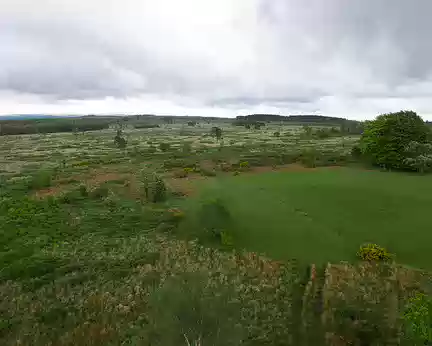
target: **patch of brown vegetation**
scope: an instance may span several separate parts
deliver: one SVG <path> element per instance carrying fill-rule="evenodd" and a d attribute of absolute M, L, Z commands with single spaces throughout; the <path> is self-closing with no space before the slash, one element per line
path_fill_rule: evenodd
<path fill-rule="evenodd" d="M 169 189 L 174 192 L 186 196 L 191 196 L 197 193 L 197 189 L 196 185 L 194 181 L 207 179 L 209 178 L 200 175 L 194 174 L 184 178 L 170 178 L 165 180 L 166 183 Z"/>

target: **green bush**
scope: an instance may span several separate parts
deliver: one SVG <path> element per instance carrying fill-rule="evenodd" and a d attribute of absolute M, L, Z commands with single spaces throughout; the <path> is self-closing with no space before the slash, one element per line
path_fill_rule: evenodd
<path fill-rule="evenodd" d="M 413 345 L 432 345 L 432 299 L 424 294 L 418 293 L 412 298 L 410 300 L 404 312 L 405 338 Z"/>
<path fill-rule="evenodd" d="M 414 111 L 401 111 L 399 112 L 380 115 L 373 121 L 367 122 L 361 140 L 361 146 L 362 152 L 371 163 L 389 169 L 410 169 L 410 166 L 404 160 L 409 157 L 406 151 L 406 147 L 413 141 L 421 143 L 427 142 L 430 131 L 428 127 L 421 118 Z"/>
<path fill-rule="evenodd" d="M 163 142 L 165 143 L 160 143 L 159 145 L 159 149 L 163 152 L 165 152 L 169 150 L 170 148 L 170 144 L 168 143 Z"/>
<path fill-rule="evenodd" d="M 28 188 L 29 190 L 40 189 L 46 188 L 51 186 L 52 181 L 53 177 L 53 172 L 45 170 L 42 170 L 32 176 L 28 182 Z"/>
<path fill-rule="evenodd" d="M 152 172 L 142 171 L 141 174 L 141 181 L 143 192 L 143 197 L 148 201 L 154 203 L 161 202 L 165 200 L 167 191 L 166 186 L 163 180 L 157 174 Z"/>
<path fill-rule="evenodd" d="M 216 174 L 215 170 L 209 168 L 201 167 L 200 170 L 201 175 L 205 176 L 212 177 L 216 176 Z"/>
<path fill-rule="evenodd" d="M 244 162 L 240 162 L 239 167 L 241 171 L 245 171 L 250 170 L 250 165 L 248 161 L 242 161 Z"/>
<path fill-rule="evenodd" d="M 351 150 L 351 156 L 356 159 L 360 158 L 362 154 L 361 148 L 357 145 L 354 145 Z"/>
<path fill-rule="evenodd" d="M 88 196 L 92 199 L 103 199 L 108 196 L 109 192 L 109 190 L 107 186 L 105 186 L 101 185 L 103 186 L 99 186 L 89 191 Z"/>
<path fill-rule="evenodd" d="M 215 199 L 213 200 L 204 202 L 202 205 L 198 215 L 199 221 L 201 226 L 207 233 L 212 238 L 217 240 L 222 245 L 222 234 L 232 228 L 232 219 L 231 215 L 224 202 L 220 199 Z M 226 232 L 225 235 L 229 235 Z"/>
<path fill-rule="evenodd" d="M 357 254 L 360 259 L 367 261 L 386 261 L 391 260 L 392 256 L 385 248 L 381 247 L 376 244 L 366 244 L 361 246 Z"/>
<path fill-rule="evenodd" d="M 148 345 L 172 346 L 183 345 L 199 346 L 204 345 L 242 345 L 243 329 L 239 326 L 241 321 L 239 301 L 235 292 L 232 288 L 219 284 L 215 287 L 209 284 L 209 278 L 203 273 L 189 273 L 170 278 L 150 296 L 149 303 L 150 317 L 148 323 L 150 331 L 145 334 L 149 336 Z"/>
<path fill-rule="evenodd" d="M 276 131 L 278 132 L 274 132 L 273 135 L 275 137 L 280 137 L 280 132 Z"/>

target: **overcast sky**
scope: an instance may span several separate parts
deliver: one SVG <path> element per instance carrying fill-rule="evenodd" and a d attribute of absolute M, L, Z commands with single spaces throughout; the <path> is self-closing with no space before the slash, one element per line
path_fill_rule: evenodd
<path fill-rule="evenodd" d="M 15 113 L 144 113 L 213 116 L 234 116 L 247 113 L 318 114 L 346 117 L 352 119 L 367 119 L 384 112 L 412 109 L 432 121 L 432 0 L 142 0 L 0 0 L 0 114 Z"/>

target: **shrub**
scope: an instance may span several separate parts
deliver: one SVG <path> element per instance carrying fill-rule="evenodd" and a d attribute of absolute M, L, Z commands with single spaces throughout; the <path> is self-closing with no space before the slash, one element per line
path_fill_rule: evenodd
<path fill-rule="evenodd" d="M 216 174 L 215 170 L 209 168 L 201 167 L 200 170 L 201 175 L 205 176 L 212 177 L 216 176 Z"/>
<path fill-rule="evenodd" d="M 356 159 L 360 158 L 362 154 L 361 148 L 357 145 L 356 145 L 352 147 L 351 152 L 351 156 Z"/>
<path fill-rule="evenodd" d="M 160 143 L 159 145 L 159 149 L 163 152 L 165 152 L 169 150 L 170 148 L 170 144 L 168 143 L 163 142 L 165 143 Z"/>
<path fill-rule="evenodd" d="M 366 244 L 361 246 L 357 254 L 360 259 L 367 261 L 385 261 L 389 260 L 393 257 L 392 256 L 385 248 L 381 247 L 376 244 Z"/>
<path fill-rule="evenodd" d="M 218 243 L 222 243 L 222 233 L 227 231 L 228 229 L 232 229 L 232 218 L 230 213 L 221 199 L 216 199 L 204 202 L 202 205 L 198 215 L 199 219 L 201 225 L 204 229 L 213 239 L 217 239 Z"/>
<path fill-rule="evenodd" d="M 410 299 L 408 304 L 404 312 L 405 330 L 405 337 L 410 341 L 412 345 L 431 345 L 432 341 L 432 299 L 424 294 L 419 293 Z"/>
<path fill-rule="evenodd" d="M 276 137 L 280 137 L 280 132 L 276 131 L 278 132 L 274 132 L 273 136 Z"/>
<path fill-rule="evenodd" d="M 408 156 L 406 149 L 410 142 L 415 141 L 419 143 L 424 143 L 427 141 L 430 131 L 428 127 L 421 118 L 415 112 L 409 111 L 401 111 L 399 112 L 380 115 L 373 121 L 367 122 L 361 140 L 362 153 L 375 165 L 382 166 L 389 169 L 409 169 L 410 167 L 405 161 Z"/>
<path fill-rule="evenodd" d="M 214 283 L 210 284 L 209 279 L 204 273 L 186 273 L 179 276 L 168 278 L 161 287 L 151 294 L 149 301 L 150 318 L 147 324 L 150 331 L 145 335 L 149 335 L 148 345 L 221 345 L 232 346 L 242 344 L 243 330 L 239 325 L 241 320 L 241 311 L 238 296 L 233 288 Z M 217 288 L 217 294 L 214 293 Z"/>
<path fill-rule="evenodd" d="M 187 172 L 183 170 L 176 170 L 173 174 L 174 178 L 186 178 L 188 176 L 188 172 Z"/>
<path fill-rule="evenodd" d="M 164 201 L 166 198 L 166 186 L 164 182 L 157 174 L 152 172 L 142 171 L 141 174 L 141 180 L 143 191 L 144 196 L 147 201 L 155 203 Z"/>
<path fill-rule="evenodd" d="M 41 189 L 46 188 L 51 186 L 53 175 L 53 173 L 49 171 L 43 170 L 39 172 L 32 176 L 28 182 L 28 188 L 29 190 L 36 189 Z"/>
<path fill-rule="evenodd" d="M 99 186 L 95 188 L 91 190 L 90 190 L 88 194 L 90 198 L 95 199 L 102 199 L 108 196 L 109 192 L 109 190 L 107 186 Z"/>
<path fill-rule="evenodd" d="M 250 165 L 248 161 L 242 161 L 244 162 L 240 162 L 239 167 L 241 171 L 246 171 L 250 169 Z"/>
<path fill-rule="evenodd" d="M 191 143 L 186 142 L 184 143 L 183 144 L 182 149 L 183 153 L 190 153 L 192 151 L 192 147 Z"/>

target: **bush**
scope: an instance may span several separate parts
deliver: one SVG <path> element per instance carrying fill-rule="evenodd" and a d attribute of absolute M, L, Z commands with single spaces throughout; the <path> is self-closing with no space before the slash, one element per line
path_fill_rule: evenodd
<path fill-rule="evenodd" d="M 181 345 L 221 345 L 232 346 L 242 344 L 243 334 L 242 329 L 239 325 L 241 320 L 239 301 L 234 289 L 218 284 L 210 284 L 210 279 L 203 273 L 188 273 L 180 276 L 172 277 L 165 281 L 162 287 L 158 289 L 150 296 L 149 303 L 150 318 L 147 324 L 150 331 L 145 335 L 149 335 L 148 345 L 174 346 Z"/>
<path fill-rule="evenodd" d="M 356 145 L 352 147 L 351 152 L 351 156 L 356 159 L 360 158 L 362 154 L 361 148 L 357 145 Z"/>
<path fill-rule="evenodd" d="M 276 131 L 278 132 L 274 132 L 273 136 L 276 137 L 280 137 L 280 132 Z"/>
<path fill-rule="evenodd" d="M 432 345 L 432 299 L 424 294 L 418 293 L 412 298 L 410 300 L 404 312 L 405 330 L 405 337 L 413 345 Z"/>
<path fill-rule="evenodd" d="M 216 176 L 216 174 L 215 170 L 203 167 L 201 167 L 200 170 L 201 175 L 205 176 L 212 177 Z"/>
<path fill-rule="evenodd" d="M 222 241 L 222 234 L 232 228 L 232 218 L 230 213 L 221 199 L 215 199 L 203 203 L 200 210 L 198 215 L 199 219 L 201 225 L 204 229 L 212 238 L 217 240 L 221 245 Z"/>
<path fill-rule="evenodd" d="M 160 143 L 159 145 L 159 149 L 163 152 L 165 152 L 169 150 L 170 148 L 170 144 L 168 143 Z"/>
<path fill-rule="evenodd" d="M 53 176 L 53 172 L 43 170 L 33 175 L 28 182 L 28 188 L 29 190 L 46 188 L 51 186 Z"/>
<path fill-rule="evenodd" d="M 409 111 L 401 111 L 399 112 L 380 115 L 373 121 L 367 122 L 361 140 L 362 153 L 369 159 L 372 164 L 384 167 L 388 169 L 411 169 L 405 160 L 409 157 L 405 148 L 413 141 L 420 143 L 426 143 L 430 132 L 428 127 L 421 118 L 415 112 Z"/>
<path fill-rule="evenodd" d="M 152 172 L 142 171 L 141 174 L 141 182 L 145 199 L 150 202 L 155 203 L 164 201 L 166 198 L 166 186 L 164 182 L 157 174 Z"/>
<path fill-rule="evenodd" d="M 102 199 L 108 196 L 109 192 L 109 190 L 107 186 L 99 186 L 89 191 L 88 196 L 93 199 Z"/>
<path fill-rule="evenodd" d="M 360 259 L 367 261 L 386 261 L 391 260 L 392 256 L 387 250 L 382 247 L 381 247 L 376 244 L 366 244 L 362 246 L 361 246 L 357 254 Z"/>
<path fill-rule="evenodd" d="M 250 169 L 250 165 L 248 161 L 242 161 L 244 162 L 240 162 L 239 167 L 241 171 L 246 171 Z"/>

